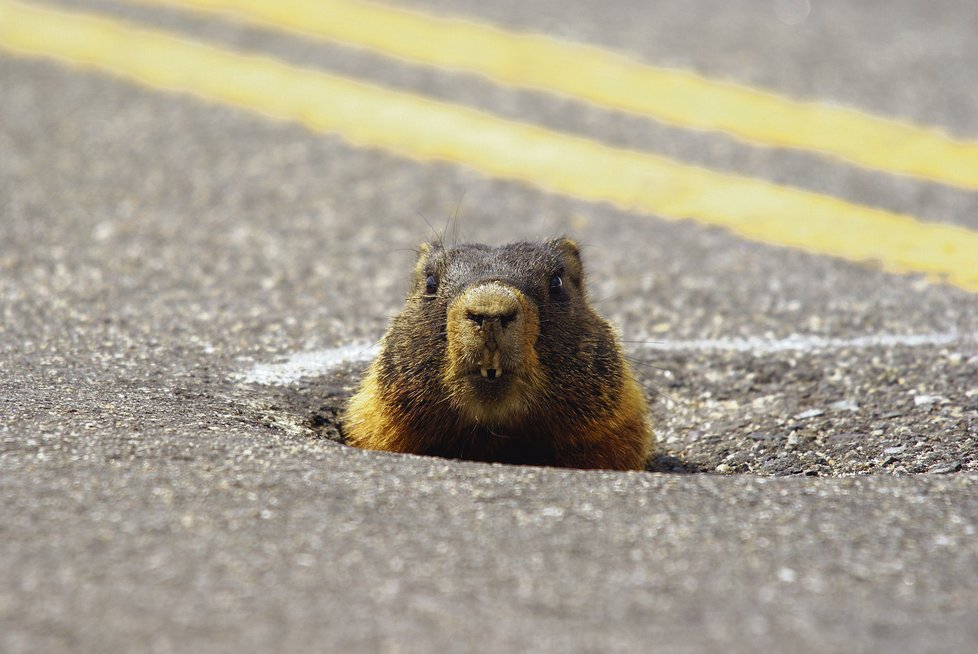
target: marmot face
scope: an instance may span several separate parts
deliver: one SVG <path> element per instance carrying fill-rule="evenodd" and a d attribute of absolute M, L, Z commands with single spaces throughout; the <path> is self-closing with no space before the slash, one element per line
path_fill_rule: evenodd
<path fill-rule="evenodd" d="M 627 469 L 641 468 L 653 444 L 643 394 L 623 357 L 613 330 L 588 304 L 579 249 L 572 240 L 560 239 L 542 243 L 517 243 L 503 246 L 422 244 L 410 293 L 401 312 L 392 319 L 379 354 L 343 416 L 343 429 L 349 444 L 370 449 L 517 463 Z"/>
<path fill-rule="evenodd" d="M 544 399 L 548 386 L 537 347 L 550 333 L 540 327 L 552 323 L 559 315 L 568 320 L 575 309 L 575 301 L 584 302 L 578 249 L 571 241 L 561 240 L 543 244 L 515 244 L 497 248 L 481 246 L 463 246 L 446 250 L 435 246 L 425 247 L 418 263 L 417 288 L 424 293 L 422 301 L 435 304 L 444 311 L 443 321 L 446 337 L 446 354 L 440 380 L 453 408 L 471 423 L 502 429 L 516 425 Z"/>

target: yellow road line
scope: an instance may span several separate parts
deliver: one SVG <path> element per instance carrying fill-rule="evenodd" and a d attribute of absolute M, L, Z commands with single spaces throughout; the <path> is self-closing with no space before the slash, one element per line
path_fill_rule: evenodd
<path fill-rule="evenodd" d="M 722 226 L 750 239 L 858 261 L 878 261 L 887 271 L 918 272 L 978 292 L 978 232 L 955 226 L 930 223 L 759 180 L 717 173 L 644 153 L 613 148 L 597 142 L 499 118 L 466 108 L 365 84 L 313 70 L 297 68 L 268 57 L 245 55 L 91 15 L 39 9 L 7 0 L 0 0 L 0 49 L 63 60 L 121 76 L 152 87 L 178 91 L 305 124 L 315 130 L 339 134 L 356 145 L 383 148 L 415 160 L 444 160 L 465 164 L 489 176 L 523 180 L 564 195 L 592 201 L 607 201 L 625 209 L 638 209 L 669 218 L 692 218 L 703 223 Z"/>
<path fill-rule="evenodd" d="M 866 168 L 913 176 L 970 189 L 978 189 L 978 141 L 955 140 L 939 129 L 919 126 L 832 105 L 801 102 L 769 92 L 704 78 L 689 72 L 654 67 L 603 49 L 540 35 L 512 33 L 487 25 L 351 0 L 133 0 L 144 3 L 183 6 L 211 12 L 233 13 L 253 22 L 364 47 L 417 62 L 477 73 L 502 83 L 551 91 L 587 100 L 601 106 L 645 115 L 681 127 L 724 131 L 740 139 L 759 144 L 809 150 L 834 156 Z"/>

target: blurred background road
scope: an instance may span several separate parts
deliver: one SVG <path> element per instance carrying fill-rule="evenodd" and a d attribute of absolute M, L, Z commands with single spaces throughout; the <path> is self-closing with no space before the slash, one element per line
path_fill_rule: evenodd
<path fill-rule="evenodd" d="M 0 651 L 719 651 L 959 652 L 978 648 L 978 179 L 978 5 L 960 0 L 875 2 L 771 0 L 646 3 L 417 1 L 379 4 L 352 1 L 185 0 L 0 2 Z M 619 328 L 649 392 L 662 454 L 645 473 L 612 473 L 495 466 L 357 451 L 338 443 L 337 415 L 406 289 L 416 245 L 449 225 L 467 240 L 497 243 L 569 233 L 584 243 L 591 299 Z"/>

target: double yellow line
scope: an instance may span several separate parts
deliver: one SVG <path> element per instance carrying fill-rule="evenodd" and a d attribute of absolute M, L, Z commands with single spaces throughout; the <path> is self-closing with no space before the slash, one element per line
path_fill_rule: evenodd
<path fill-rule="evenodd" d="M 354 0 L 129 0 L 137 3 L 189 7 L 200 11 L 235 16 L 251 22 L 370 49 L 423 64 L 483 75 L 500 83 L 555 92 L 609 108 L 640 114 L 681 127 L 724 131 L 746 142 L 820 152 L 860 166 L 978 190 L 978 142 L 955 141 L 939 130 L 929 129 L 827 104 L 805 103 L 743 86 L 706 79 L 689 72 L 646 65 L 607 50 L 535 34 L 518 34 L 470 21 L 440 17 Z"/>
<path fill-rule="evenodd" d="M 112 73 L 149 86 L 183 92 L 306 124 L 313 129 L 338 134 L 359 145 L 384 148 L 416 160 L 447 160 L 467 165 L 491 176 L 524 180 L 565 195 L 645 211 L 672 219 L 689 218 L 724 227 L 751 239 L 859 261 L 876 261 L 889 271 L 921 273 L 978 292 L 978 233 L 959 227 L 932 223 L 746 177 L 717 173 L 646 153 L 616 148 L 591 140 L 499 118 L 467 108 L 362 83 L 323 72 L 295 67 L 269 57 L 241 54 L 93 15 L 46 10 L 6 0 L 0 0 L 0 49 L 64 60 Z M 429 17 L 355 2 L 329 0 L 281 3 L 252 0 L 152 0 L 215 10 L 235 9 L 259 20 L 377 49 L 428 63 L 446 63 L 433 57 L 448 58 L 456 68 L 471 70 L 514 84 L 543 87 L 597 101 L 600 88 L 608 89 L 606 96 L 626 97 L 631 84 L 653 84 L 655 70 L 594 49 L 537 36 L 510 35 L 484 26 Z M 976 187 L 934 173 L 974 155 L 975 145 L 955 142 L 935 132 L 841 110 L 797 104 L 771 95 L 687 76 L 687 87 L 663 75 L 664 93 L 672 83 L 676 93 L 661 106 L 697 107 L 707 98 L 728 98 L 728 111 L 714 111 L 702 126 L 730 131 L 750 140 L 777 144 L 776 138 L 809 129 L 808 119 L 825 134 L 832 134 L 831 122 L 812 117 L 804 108 L 865 120 L 892 139 L 914 142 L 929 163 L 929 174 L 882 166 L 891 159 L 873 142 L 849 150 L 873 152 L 877 163 L 864 165 Z M 546 56 L 576 52 L 574 74 L 557 68 L 548 75 Z M 600 87 L 586 81 L 578 90 L 557 78 L 606 78 L 620 66 L 620 74 Z M 856 162 L 855 156 L 829 148 L 827 137 L 813 146 L 797 139 L 787 146 L 818 149 Z M 738 133 L 735 125 L 717 123 L 718 113 L 740 116 L 733 123 L 761 130 L 754 135 Z M 494 60 L 499 52 L 510 62 L 493 71 L 478 67 Z M 450 38 L 439 29 L 471 30 Z M 666 111 L 640 110 L 670 121 Z M 314 5 L 335 10 L 335 14 L 316 12 Z M 353 26 L 372 15 L 365 28 Z"/>

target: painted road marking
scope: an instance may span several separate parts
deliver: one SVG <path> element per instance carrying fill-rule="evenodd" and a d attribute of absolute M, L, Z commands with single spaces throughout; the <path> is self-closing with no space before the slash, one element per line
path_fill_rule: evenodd
<path fill-rule="evenodd" d="M 957 345 L 967 345 L 973 350 L 978 342 L 978 334 L 963 335 L 952 331 L 922 334 L 884 334 L 860 336 L 851 338 L 829 338 L 812 335 L 793 335 L 783 339 L 735 338 L 704 339 L 648 342 L 627 349 L 666 352 L 742 352 L 760 356 L 793 351 L 804 353 L 815 353 L 828 351 L 930 347 Z M 379 353 L 379 345 L 362 342 L 338 347 L 294 353 L 280 362 L 255 364 L 250 370 L 237 376 L 238 381 L 264 385 L 287 386 L 300 380 L 324 376 L 345 365 L 369 362 Z"/>
<path fill-rule="evenodd" d="M 780 339 L 768 339 L 756 337 L 746 338 L 727 338 L 650 342 L 639 345 L 641 349 L 669 352 L 709 351 L 740 352 L 764 355 L 793 351 L 802 352 L 815 352 L 849 350 L 856 350 L 903 347 L 928 347 L 963 344 L 975 347 L 978 342 L 978 334 L 963 336 L 954 331 L 922 334 L 884 334 L 861 336 L 849 338 L 832 338 L 814 335 L 802 335 L 796 334 Z"/>
<path fill-rule="evenodd" d="M 417 161 L 440 160 L 463 164 L 491 177 L 521 180 L 558 194 L 590 201 L 606 201 L 626 210 L 636 209 L 670 219 L 688 218 L 725 228 L 751 240 L 862 262 L 876 262 L 890 272 L 913 272 L 978 292 L 978 233 L 958 226 L 927 222 L 813 193 L 740 176 L 718 173 L 646 153 L 615 148 L 591 140 L 502 119 L 463 107 L 378 87 L 318 71 L 294 67 L 269 57 L 241 54 L 121 22 L 89 15 L 35 8 L 7 0 L 0 0 L 0 48 L 23 54 L 55 58 L 120 76 L 147 86 L 186 93 L 303 124 L 317 131 L 338 134 L 358 146 L 379 147 Z"/>
<path fill-rule="evenodd" d="M 289 385 L 302 378 L 311 378 L 321 376 L 350 363 L 362 363 L 372 360 L 380 351 L 379 345 L 361 342 L 333 348 L 300 352 L 290 355 L 285 361 L 274 363 L 259 363 L 246 373 L 238 376 L 240 381 L 265 385 Z"/>
<path fill-rule="evenodd" d="M 978 189 L 978 141 L 955 140 L 939 128 L 920 126 L 830 104 L 799 101 L 770 92 L 706 78 L 684 71 L 651 66 L 605 49 L 537 34 L 507 32 L 490 25 L 351 0 L 130 0 L 138 3 L 161 4 L 234 15 L 254 23 L 354 45 L 420 63 L 483 75 L 499 83 L 556 92 L 609 108 L 645 115 L 679 127 L 723 131 L 749 143 L 816 151 L 871 169 L 913 176 L 970 189 Z"/>

